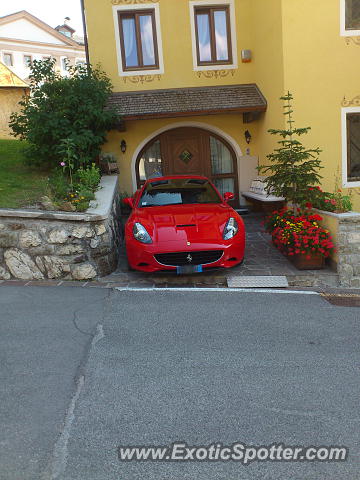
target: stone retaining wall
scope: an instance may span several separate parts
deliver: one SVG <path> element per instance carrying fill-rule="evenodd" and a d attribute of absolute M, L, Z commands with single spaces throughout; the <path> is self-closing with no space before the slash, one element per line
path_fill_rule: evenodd
<path fill-rule="evenodd" d="M 340 285 L 344 287 L 360 288 L 360 213 L 352 212 L 341 214 L 337 214 L 329 212 L 318 211 L 323 218 L 322 225 L 330 231 L 336 244 L 336 252 L 332 258 L 334 265 L 338 272 Z"/>
<path fill-rule="evenodd" d="M 26 210 L 0 209 L 0 279 L 40 280 L 45 279 L 88 280 L 107 275 L 116 269 L 121 241 L 120 212 L 120 204 L 117 186 L 117 177 L 102 177 L 101 188 L 97 193 L 95 202 L 96 206 L 83 213 L 51 212 L 36 210 Z"/>

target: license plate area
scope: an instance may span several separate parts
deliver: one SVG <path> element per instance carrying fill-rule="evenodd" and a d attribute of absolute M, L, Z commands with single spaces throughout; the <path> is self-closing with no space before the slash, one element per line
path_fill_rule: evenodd
<path fill-rule="evenodd" d="M 178 266 L 177 269 L 177 274 L 186 274 L 199 273 L 203 272 L 203 266 L 201 265 L 186 265 L 184 266 Z"/>

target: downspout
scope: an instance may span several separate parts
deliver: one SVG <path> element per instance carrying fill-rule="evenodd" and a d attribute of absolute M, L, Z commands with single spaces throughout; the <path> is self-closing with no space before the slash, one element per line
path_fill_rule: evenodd
<path fill-rule="evenodd" d="M 89 50 L 88 43 L 87 30 L 85 13 L 85 9 L 84 0 L 80 0 L 82 16 L 83 27 L 84 33 L 84 42 L 86 58 L 87 67 L 89 70 L 90 63 Z"/>

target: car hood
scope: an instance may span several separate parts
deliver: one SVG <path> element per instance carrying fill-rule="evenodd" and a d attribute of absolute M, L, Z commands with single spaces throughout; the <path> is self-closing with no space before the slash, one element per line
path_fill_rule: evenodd
<path fill-rule="evenodd" d="M 223 241 L 222 237 L 222 233 L 226 223 L 230 217 L 238 217 L 235 211 L 229 206 L 225 204 L 200 205 L 179 205 L 159 207 L 149 207 L 134 210 L 131 220 L 142 224 L 147 230 L 154 242 L 161 243 L 165 243 L 173 241 L 198 242 L 204 241 L 208 242 L 215 241 Z"/>

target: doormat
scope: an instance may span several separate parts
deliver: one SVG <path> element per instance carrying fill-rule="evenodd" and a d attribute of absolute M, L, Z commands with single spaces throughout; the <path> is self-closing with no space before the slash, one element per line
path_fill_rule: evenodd
<path fill-rule="evenodd" d="M 231 288 L 287 288 L 289 285 L 286 276 L 238 276 L 234 277 L 230 277 L 227 279 L 228 287 Z"/>

